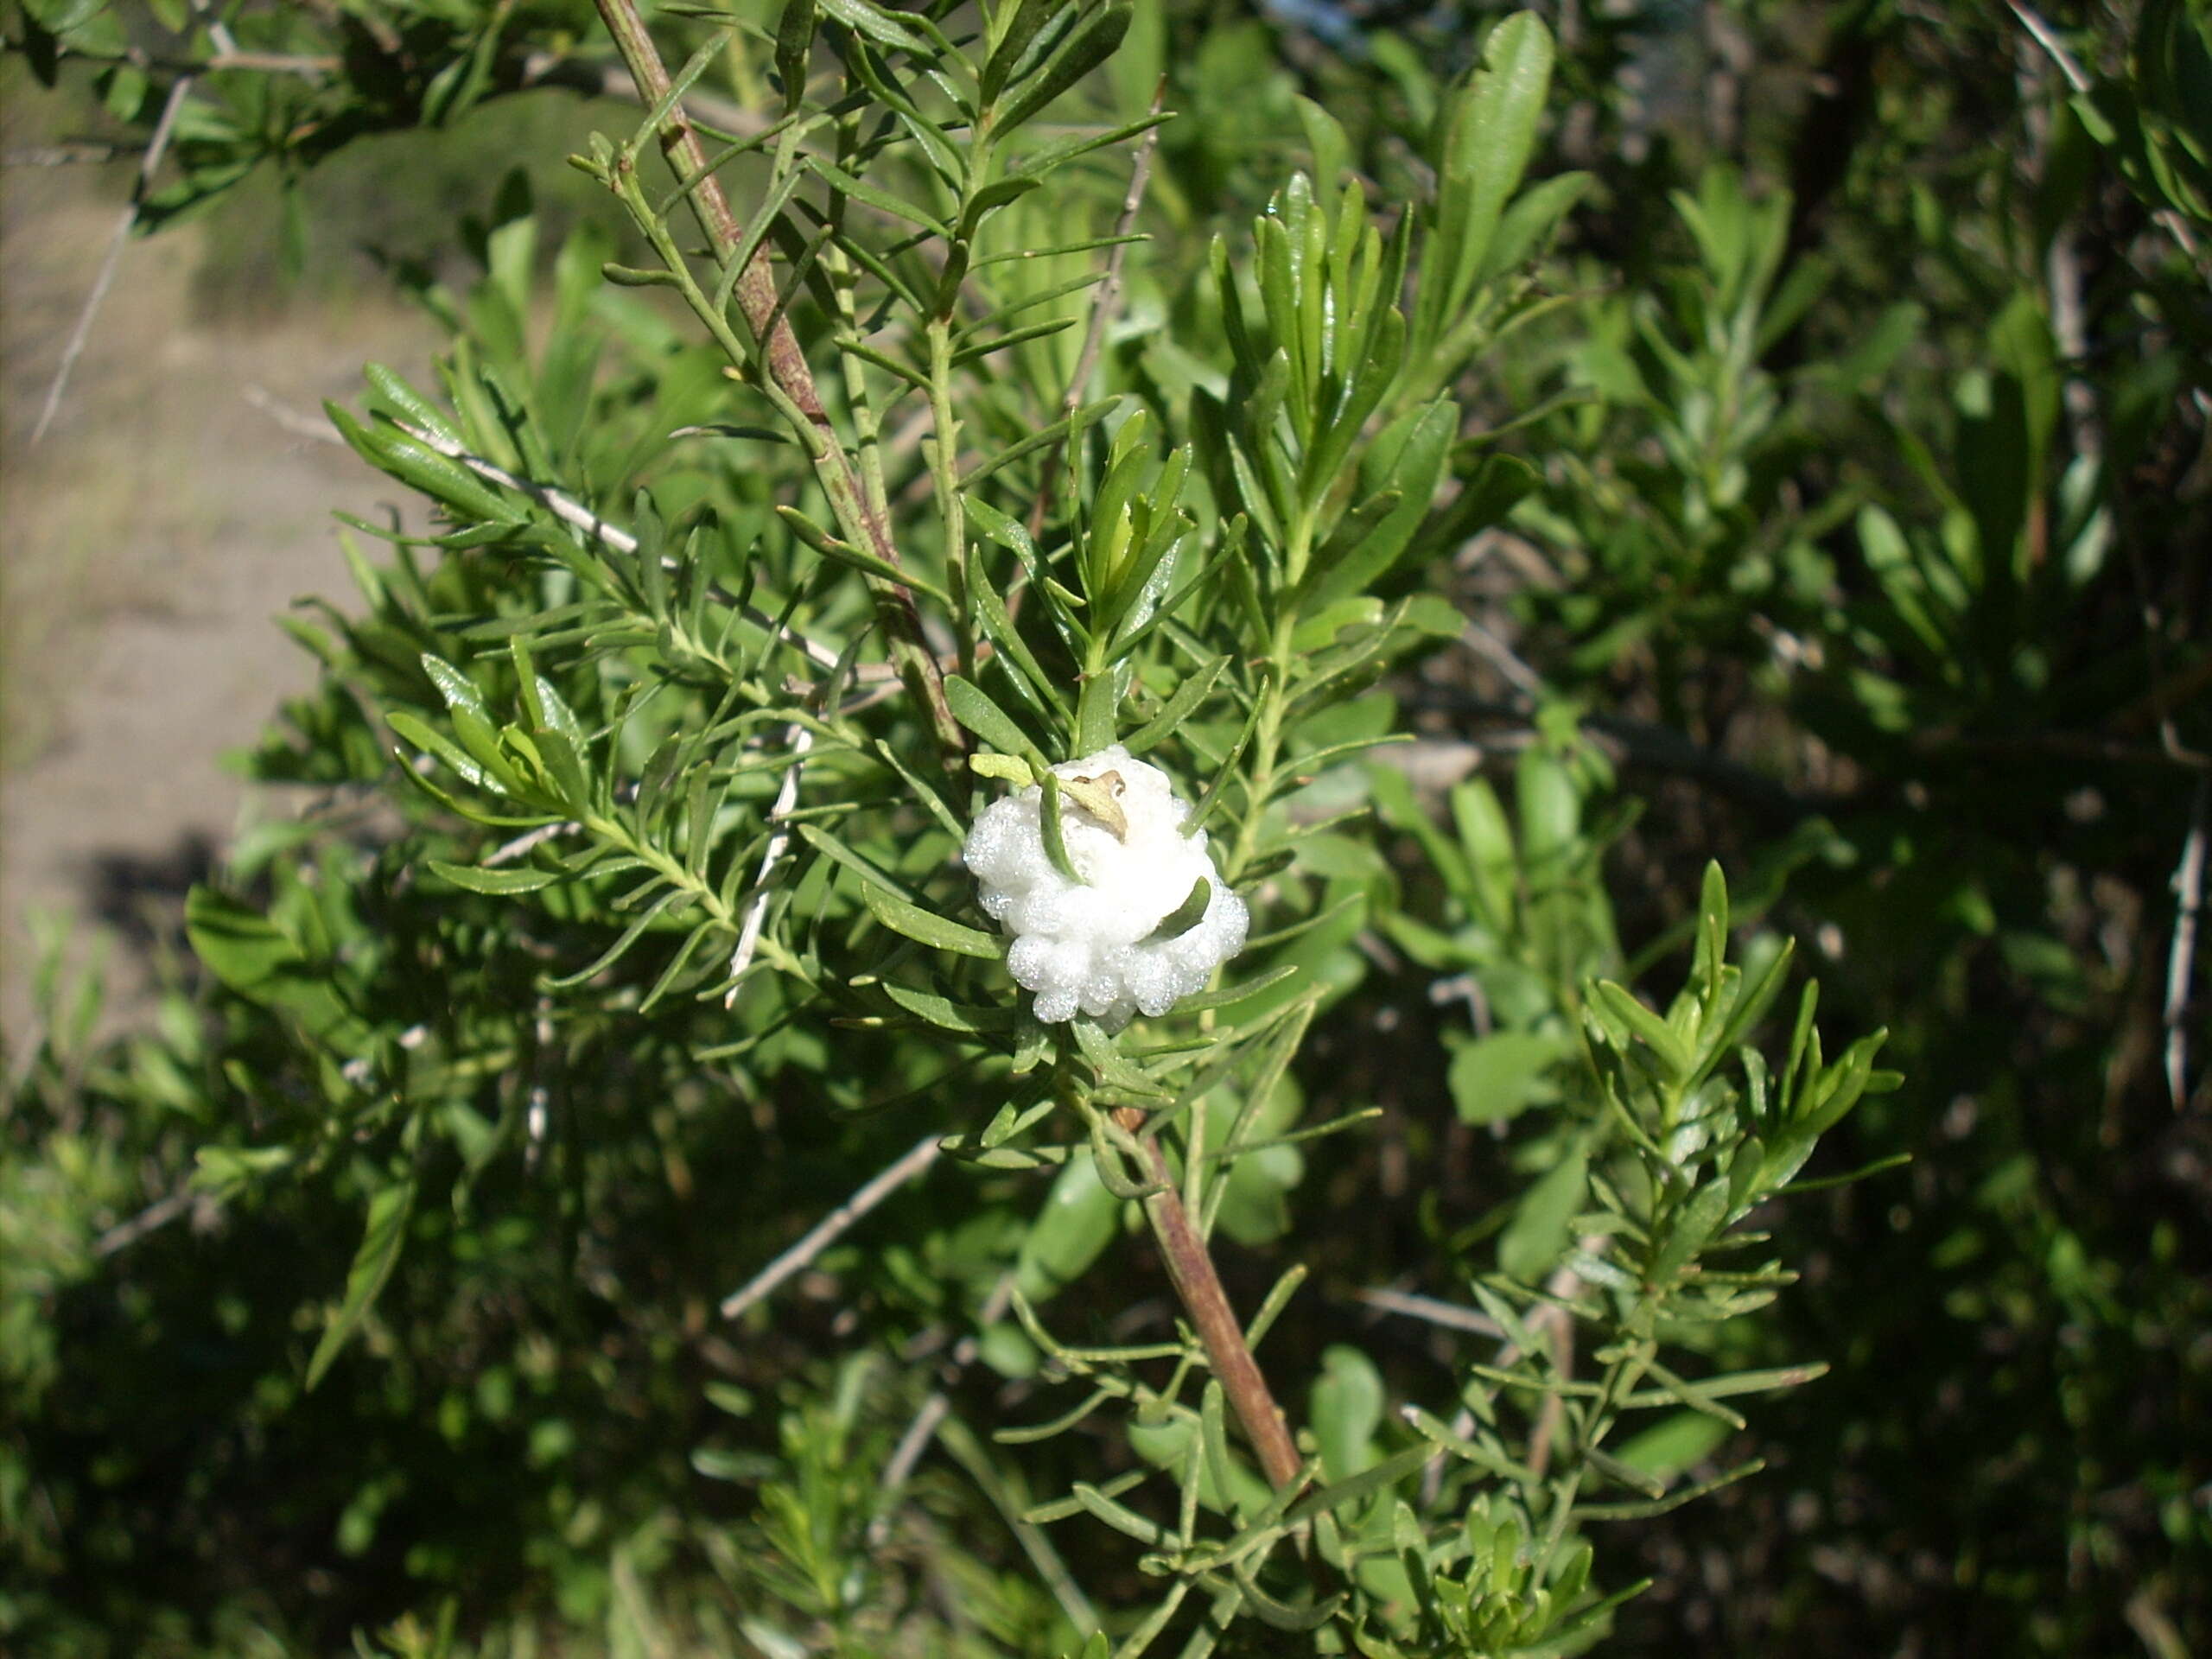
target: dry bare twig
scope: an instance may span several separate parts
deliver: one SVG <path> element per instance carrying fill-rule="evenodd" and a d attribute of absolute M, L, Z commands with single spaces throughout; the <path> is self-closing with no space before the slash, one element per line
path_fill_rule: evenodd
<path fill-rule="evenodd" d="M 2022 0 L 2007 0 L 2008 6 L 2024 29 L 2056 66 L 2074 92 L 2082 92 L 2090 90 L 2091 80 L 2046 20 Z"/>
<path fill-rule="evenodd" d="M 187 1188 L 155 1201 L 131 1217 L 107 1230 L 94 1243 L 91 1252 L 96 1259 L 104 1259 L 124 1249 L 186 1213 L 201 1196 Z"/>
<path fill-rule="evenodd" d="M 791 759 L 766 818 L 769 836 L 741 925 L 740 933 L 728 965 L 729 987 L 724 996 L 725 1009 L 734 1007 L 741 989 L 741 981 L 756 953 L 767 906 L 773 892 L 769 880 L 790 844 L 789 817 L 796 807 L 802 772 L 815 740 L 812 728 L 796 722 L 785 728 Z"/>
<path fill-rule="evenodd" d="M 392 425 L 410 437 L 463 466 L 490 482 L 526 496 L 562 521 L 620 553 L 634 556 L 640 546 L 637 537 L 556 489 L 517 475 L 424 427 L 403 420 L 394 420 Z M 749 606 L 736 607 L 747 622 L 766 632 L 820 667 L 835 670 L 841 659 L 838 653 Z M 887 664 L 861 664 L 854 670 L 854 677 L 863 681 L 891 677 L 896 672 Z M 664 556 L 662 566 L 673 571 L 677 562 Z M 717 596 L 736 606 L 735 599 L 717 588 Z"/>
<path fill-rule="evenodd" d="M 634 556 L 639 545 L 636 537 L 555 488 L 521 478 L 429 429 L 411 423 L 396 420 L 393 424 L 410 436 L 462 465 L 490 482 L 526 495 L 562 521 L 620 552 Z M 821 668 L 834 669 L 841 660 L 838 653 L 772 618 L 754 606 L 741 604 L 717 586 L 715 595 L 735 607 L 747 623 L 767 632 Z M 246 401 L 299 436 L 343 446 L 345 441 L 329 423 L 286 405 L 259 385 L 248 385 L 242 393 Z M 861 663 L 852 668 L 851 677 L 865 684 L 896 679 L 896 670 L 888 663 Z M 664 555 L 662 567 L 674 572 L 678 561 Z"/>
<path fill-rule="evenodd" d="M 50 145 L 23 147 L 0 151 L 0 168 L 104 164 L 138 153 L 133 148 L 119 144 L 80 142 Z"/>
<path fill-rule="evenodd" d="M 73 328 L 29 442 L 35 446 L 43 438 L 54 419 L 99 311 L 111 284 L 125 246 L 139 217 L 154 176 L 174 135 L 180 112 L 194 79 L 187 74 L 173 83 L 143 156 L 128 204 L 113 229 L 92 288 Z"/>
<path fill-rule="evenodd" d="M 725 1319 L 735 1319 L 811 1263 L 838 1238 L 909 1181 L 929 1169 L 941 1154 L 938 1136 L 926 1136 L 873 1178 L 745 1285 L 722 1301 L 720 1311 Z"/>
<path fill-rule="evenodd" d="M 1378 1287 L 1358 1291 L 1357 1300 L 1382 1312 L 1413 1318 L 1446 1328 L 1459 1330 L 1490 1338 L 1502 1338 L 1504 1332 L 1496 1321 L 1476 1310 L 1427 1296 L 1402 1293 Z"/>
<path fill-rule="evenodd" d="M 2212 777 L 2200 777 L 2193 798 L 2190 826 L 2172 883 L 2177 910 L 2168 959 L 2164 1009 L 2165 1077 L 2174 1109 L 2182 1110 L 2187 1101 L 2188 1026 L 2186 1022 L 2206 868 L 2208 811 L 2212 811 Z"/>
<path fill-rule="evenodd" d="M 942 1382 L 925 1400 L 887 1459 L 880 1483 L 884 1497 L 883 1507 L 868 1528 L 869 1547 L 879 1548 L 887 1540 L 895 1512 L 895 1499 L 950 1412 L 949 1389 L 979 1356 L 981 1338 L 972 1331 L 957 1343 L 945 1366 Z M 1003 1274 L 976 1317 L 977 1331 L 984 1331 L 1001 1322 L 1008 1310 L 1016 1285 L 1016 1274 L 1011 1270 Z"/>
<path fill-rule="evenodd" d="M 538 826 L 508 841 L 479 861 L 480 868 L 492 868 L 520 859 L 541 844 L 563 835 L 578 832 L 582 827 L 576 820 L 564 820 Z"/>
<path fill-rule="evenodd" d="M 326 418 L 304 412 L 282 401 L 261 385 L 250 383 L 241 390 L 240 396 L 248 404 L 270 417 L 281 428 L 296 436 L 315 442 L 344 447 L 345 440 Z"/>

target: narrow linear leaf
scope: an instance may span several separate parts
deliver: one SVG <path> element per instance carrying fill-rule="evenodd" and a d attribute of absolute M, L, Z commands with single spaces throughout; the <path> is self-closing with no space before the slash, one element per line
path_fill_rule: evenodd
<path fill-rule="evenodd" d="M 659 895 L 628 926 L 603 954 L 575 973 L 549 981 L 549 985 L 555 989 L 569 989 L 585 983 L 611 966 L 624 956 L 657 919 L 679 900 L 690 897 L 683 889 L 671 887 Z"/>
<path fill-rule="evenodd" d="M 1195 880 L 1186 898 L 1160 923 L 1147 940 L 1147 944 L 1175 939 L 1198 925 L 1206 913 L 1212 894 L 1212 884 L 1204 876 Z"/>
<path fill-rule="evenodd" d="M 1093 150 L 1119 144 L 1174 118 L 1174 112 L 1165 111 L 1152 113 L 1121 126 L 1083 133 L 1046 146 L 1020 159 L 1011 169 L 1015 175 L 1043 175 L 1067 161 Z"/>
<path fill-rule="evenodd" d="M 921 592 L 949 607 L 950 602 L 942 588 L 902 567 L 892 563 L 879 556 L 833 536 L 795 508 L 779 503 L 775 511 L 805 543 L 831 561 L 852 567 L 877 580 Z"/>
<path fill-rule="evenodd" d="M 863 899 L 877 920 L 889 930 L 927 945 L 981 958 L 998 960 L 1005 955 L 1005 943 L 995 936 L 954 922 L 897 898 L 872 885 L 862 888 Z"/>
<path fill-rule="evenodd" d="M 1188 1014 L 1229 1007 L 1276 986 L 1300 972 L 1297 963 L 1284 963 L 1247 982 L 1224 987 L 1183 999 L 1176 1004 L 1177 1014 Z"/>
<path fill-rule="evenodd" d="M 1663 1019 L 1638 1001 L 1626 988 L 1613 981 L 1600 981 L 1592 985 L 1590 997 L 1621 1037 L 1641 1039 L 1671 1077 L 1680 1078 L 1688 1071 L 1690 1058 L 1678 1036 Z"/>
<path fill-rule="evenodd" d="M 1068 43 L 1036 78 L 1015 89 L 1010 104 L 1001 111 L 997 124 L 1000 130 L 1011 130 L 1020 126 L 1112 55 L 1128 29 L 1132 9 L 1126 3 L 1114 3 L 1090 15 L 1074 31 Z"/>
<path fill-rule="evenodd" d="M 1576 1504 L 1572 1513 L 1578 1517 L 1597 1520 L 1622 1520 L 1643 1519 L 1664 1514 L 1760 1471 L 1766 1465 L 1764 1459 L 1755 1459 L 1711 1479 L 1650 1501 Z"/>
<path fill-rule="evenodd" d="M 1690 1381 L 1675 1378 L 1696 1394 L 1708 1399 L 1749 1393 L 1765 1392 L 1802 1385 L 1826 1375 L 1830 1367 L 1823 1361 L 1794 1366 L 1726 1374 Z M 1621 1399 L 1623 1409 L 1637 1409 L 1663 1406 L 1681 1398 L 1675 1388 L 1669 1386 L 1633 1391 Z"/>
<path fill-rule="evenodd" d="M 1059 334 L 1073 326 L 1077 319 L 1060 318 L 1029 325 L 990 340 L 969 345 L 954 353 L 950 360 L 953 367 L 963 367 L 988 355 L 1035 340 Z"/>
<path fill-rule="evenodd" d="M 1046 852 L 1055 869 L 1067 880 L 1081 885 L 1082 880 L 1065 844 L 1062 798 L 1065 785 L 1057 774 L 1048 770 L 1039 774 L 1040 798 L 1039 805 L 1040 830 Z"/>
<path fill-rule="evenodd" d="M 1083 1512 L 1084 1507 L 1077 1498 L 1071 1497 L 1038 1504 L 1023 1512 L 1021 1517 L 1026 1523 L 1042 1526 L 1070 1518 Z M 1115 1497 L 1140 1484 L 1147 1477 L 1149 1471 L 1139 1469 L 1127 1471 L 1097 1485 L 1094 1490 L 1108 1497 Z"/>
<path fill-rule="evenodd" d="M 880 188 L 817 156 L 809 156 L 808 163 L 836 193 L 848 195 L 882 213 L 915 225 L 939 238 L 949 238 L 950 232 L 944 224 L 896 194 Z"/>
<path fill-rule="evenodd" d="M 474 759 L 455 744 L 413 715 L 403 710 L 392 710 L 386 715 L 387 722 L 402 739 L 423 753 L 441 760 L 465 782 L 475 786 L 490 788 L 498 792 L 506 792 Z"/>
<path fill-rule="evenodd" d="M 820 0 L 820 10 L 862 36 L 888 48 L 919 52 L 928 51 L 930 42 L 911 22 L 861 0 Z"/>
<path fill-rule="evenodd" d="M 959 1004 L 934 993 L 922 991 L 887 981 L 880 988 L 894 1004 L 938 1028 L 964 1035 L 977 1035 L 1010 1031 L 1017 1021 L 1018 1010 L 1009 1007 L 986 1007 Z"/>
<path fill-rule="evenodd" d="M 1189 674 L 1155 716 L 1122 740 L 1125 747 L 1133 753 L 1141 753 L 1157 744 L 1179 727 L 1202 702 L 1230 659 L 1224 654 L 1212 659 Z"/>
<path fill-rule="evenodd" d="M 416 1192 L 416 1183 L 412 1176 L 377 1192 L 369 1203 L 363 1241 L 350 1268 L 343 1300 L 310 1358 L 305 1381 L 306 1389 L 313 1389 L 371 1310 L 399 1259 Z"/>
<path fill-rule="evenodd" d="M 1038 747 L 1005 711 L 981 688 L 960 675 L 948 675 L 944 681 L 947 702 L 957 720 L 967 729 L 1003 753 L 1042 761 Z"/>
<path fill-rule="evenodd" d="M 863 882 L 905 899 L 907 890 L 869 860 L 846 845 L 842 841 L 811 823 L 801 823 L 796 825 L 798 834 L 823 855 L 855 873 Z"/>
<path fill-rule="evenodd" d="M 559 879 L 556 873 L 531 868 L 503 869 L 457 865 L 433 858 L 428 861 L 431 869 L 446 880 L 469 891 L 496 896 L 517 895 L 537 891 Z"/>

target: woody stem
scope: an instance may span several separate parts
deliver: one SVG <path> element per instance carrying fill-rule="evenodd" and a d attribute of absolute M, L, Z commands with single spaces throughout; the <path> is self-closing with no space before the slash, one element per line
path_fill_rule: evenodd
<path fill-rule="evenodd" d="M 764 237 L 734 278 L 734 297 L 761 361 L 760 389 L 778 408 L 811 457 L 834 512 L 851 539 L 896 571 L 904 563 L 886 512 L 870 498 L 821 401 L 815 378 L 789 321 Z M 664 107 L 659 134 L 662 149 L 677 176 L 716 261 L 732 259 L 746 237 L 687 114 L 635 0 L 596 0 L 597 7 L 641 96 L 653 107 Z M 946 770 L 958 773 L 964 766 L 968 737 L 950 709 L 941 667 L 928 647 L 912 589 L 900 580 L 871 575 L 868 579 L 896 668 L 928 715 Z M 719 316 L 708 319 L 719 331 L 728 324 Z"/>
<path fill-rule="evenodd" d="M 1279 1491 L 1297 1482 L 1303 1467 L 1282 1411 L 1274 1400 L 1227 1297 L 1205 1243 L 1192 1221 L 1156 1141 L 1146 1141 L 1147 1178 L 1159 1188 L 1144 1200 L 1144 1209 L 1175 1290 L 1195 1329 L 1228 1402 L 1256 1452 L 1269 1484 Z M 1122 1126 L 1134 1128 L 1142 1115 L 1122 1108 Z"/>

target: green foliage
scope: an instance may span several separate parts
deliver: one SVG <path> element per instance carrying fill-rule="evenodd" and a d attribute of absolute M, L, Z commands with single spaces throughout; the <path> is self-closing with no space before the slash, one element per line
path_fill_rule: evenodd
<path fill-rule="evenodd" d="M 186 907 L 193 968 L 144 1035 L 92 1044 L 92 993 L 48 985 L 0 1135 L 0 1640 L 66 1653 L 276 1649 L 966 1654 L 1535 1654 L 1626 1649 L 2181 1651 L 2206 1638 L 2202 1458 L 2176 1428 L 2205 1397 L 2201 1076 L 2169 885 L 2203 802 L 2202 505 L 2206 15 L 2197 4 L 1954 18 L 1720 7 L 1702 39 L 1822 56 L 1802 107 L 1654 13 L 1586 18 L 1561 41 L 1534 15 L 1273 23 L 1156 3 L 667 7 L 617 39 L 639 101 L 571 162 L 626 228 L 556 223 L 530 174 L 467 149 L 466 111 L 546 83 L 614 92 L 599 16 L 580 7 L 384 1 L 342 7 L 24 5 L 6 29 L 40 73 L 94 64 L 111 118 L 143 128 L 182 100 L 153 227 L 380 131 L 450 127 L 491 201 L 457 263 L 406 274 L 448 341 L 426 382 L 377 365 L 333 425 L 408 505 L 346 540 L 359 597 L 285 620 L 325 670 L 252 763 L 323 804 L 249 837 Z M 1044 848 L 1071 879 L 1071 822 L 1112 823 L 1104 785 L 1047 770 L 1121 741 L 1175 778 L 1254 933 L 1216 987 L 1124 1030 L 1039 1023 L 957 854 L 981 810 L 1036 785 Z M 1664 95 L 1686 53 L 1714 77 L 1709 105 Z M 1691 1552 L 1743 1566 L 1725 1592 L 1698 1591 Z M 1205 913 L 1203 879 L 1159 932 Z"/>

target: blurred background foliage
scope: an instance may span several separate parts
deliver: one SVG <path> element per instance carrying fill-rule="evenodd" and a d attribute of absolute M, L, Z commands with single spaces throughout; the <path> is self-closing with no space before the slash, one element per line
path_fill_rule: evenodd
<path fill-rule="evenodd" d="M 1417 741 L 1369 787 L 1394 854 L 1382 865 L 1346 842 L 1299 966 L 1332 986 L 1283 1117 L 1382 1108 L 1370 1129 L 1273 1162 L 1224 1218 L 1231 1291 L 1249 1307 L 1290 1260 L 1316 1274 L 1268 1342 L 1328 1363 L 1326 1416 L 1450 1355 L 1450 1336 L 1372 1295 L 1464 1297 L 1465 1270 L 1529 1249 L 1520 1170 L 1541 1170 L 1579 988 L 1592 974 L 1677 982 L 1707 859 L 1729 869 L 1740 918 L 1815 963 L 1840 1029 L 1885 1028 L 1906 1088 L 1871 1100 L 1821 1150 L 1816 1173 L 1912 1160 L 1762 1217 L 1806 1284 L 1727 1335 L 1734 1366 L 1827 1360 L 1826 1377 L 1768 1402 L 1742 1443 L 1645 1446 L 1669 1470 L 1767 1458 L 1763 1477 L 1599 1539 L 1603 1578 L 1656 1583 L 1618 1614 L 1612 1651 L 2182 1656 L 2212 1649 L 2212 1137 L 2202 963 L 2174 946 L 2202 868 L 2211 747 L 2212 55 L 2193 0 L 1974 8 L 1671 0 L 1546 7 L 1560 62 L 1531 175 L 1573 204 L 1503 335 L 1460 382 L 1451 475 L 1515 480 L 1510 516 L 1471 539 L 1440 538 L 1389 580 L 1457 605 L 1465 632 L 1393 673 L 1371 707 Z M 471 608 L 458 563 L 416 577 L 406 550 L 339 620 L 295 619 L 336 671 L 270 731 L 259 775 L 323 786 L 319 809 L 243 844 L 195 915 L 208 966 L 180 951 L 146 1029 L 95 1041 L 96 980 L 54 976 L 36 1030 L 10 1033 L 0 1154 L 0 1642 L 26 1654 L 437 1652 L 776 1652 L 790 1620 L 849 1653 L 1049 1653 L 1064 1631 L 998 1465 L 954 1431 L 892 1512 L 880 1479 L 963 1317 L 1014 1245 L 1059 1330 L 1146 1311 L 1082 1278 L 1123 1222 L 1074 1195 L 1046 1226 L 1029 1181 L 941 1169 L 816 1263 L 774 1311 L 725 1328 L 717 1300 L 912 1139 L 910 1118 L 822 1112 L 804 1032 L 716 1057 L 708 1010 L 655 1021 L 615 1004 L 551 1033 L 534 957 L 492 899 L 419 884 L 372 782 L 389 765 L 362 660 L 412 664 L 421 617 Z M 201 292 L 217 308 L 395 281 L 457 330 L 588 333 L 599 344 L 588 444 L 622 478 L 652 433 L 710 416 L 714 367 L 635 291 L 580 299 L 558 263 L 636 257 L 611 204 L 560 163 L 591 127 L 628 128 L 586 5 L 334 3 L 214 7 L 246 54 L 335 56 L 312 75 L 244 65 L 210 74 L 148 215 L 222 214 Z M 1421 137 L 1497 13 L 1482 4 L 1152 4 L 1087 94 L 1106 118 L 1141 113 L 1164 76 L 1166 126 L 1104 375 L 1173 408 L 1211 385 L 1207 243 L 1243 228 L 1315 142 L 1300 98 L 1331 111 L 1378 205 L 1429 195 Z M 381 1050 L 468 1154 L 450 1199 L 385 1217 L 409 1242 L 355 1344 L 306 1392 L 307 1365 L 361 1244 L 360 1122 L 334 1125 L 308 1157 L 273 1150 L 333 1096 L 316 1035 L 365 1016 L 435 1051 Z M 77 95 L 70 136 L 143 143 L 186 57 L 213 48 L 193 7 L 25 0 L 7 9 L 10 54 Z M 999 1421 L 1035 1389 L 1036 1351 L 1005 1326 L 947 1387 Z M 758 499 L 758 481 L 677 450 L 652 479 L 663 508 Z M 1054 210 L 1109 228 L 1127 176 L 1109 151 Z M 734 59 L 703 85 L 738 110 L 773 107 L 764 69 Z M 927 1044 L 870 1034 L 883 1084 L 928 1080 Z M 1075 354 L 1065 336 L 1027 346 L 1058 384 Z"/>

